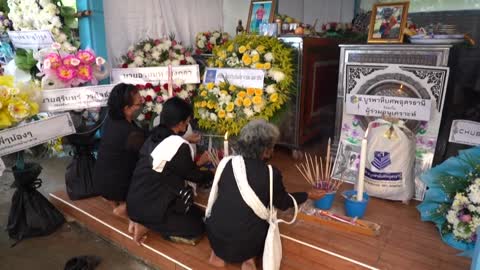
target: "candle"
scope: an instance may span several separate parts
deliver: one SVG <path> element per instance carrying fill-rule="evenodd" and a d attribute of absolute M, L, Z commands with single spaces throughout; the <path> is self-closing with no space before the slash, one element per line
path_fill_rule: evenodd
<path fill-rule="evenodd" d="M 170 63 L 168 66 L 168 95 L 169 97 L 173 97 L 173 85 L 172 66 Z"/>
<path fill-rule="evenodd" d="M 212 136 L 209 136 L 208 145 L 208 151 L 211 152 L 212 150 Z"/>
<path fill-rule="evenodd" d="M 228 156 L 229 155 L 228 142 L 228 132 L 226 132 L 224 138 L 224 156 Z"/>
<path fill-rule="evenodd" d="M 364 183 L 365 165 L 367 157 L 367 139 L 369 128 L 367 128 L 366 132 L 361 144 L 360 162 L 357 186 L 357 201 L 363 201 Z"/>

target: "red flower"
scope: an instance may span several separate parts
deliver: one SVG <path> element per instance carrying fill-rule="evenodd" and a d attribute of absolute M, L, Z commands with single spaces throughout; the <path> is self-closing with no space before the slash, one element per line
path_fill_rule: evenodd
<path fill-rule="evenodd" d="M 187 63 L 187 61 L 185 60 L 181 60 L 180 63 L 180 65 L 186 65 Z"/>
<path fill-rule="evenodd" d="M 185 57 L 190 57 L 191 56 L 191 52 L 190 51 L 186 51 L 185 53 Z M 198 50 L 197 49 L 197 51 L 198 51 Z M 200 52 L 201 54 L 201 51 Z"/>
<path fill-rule="evenodd" d="M 138 90 L 142 90 L 145 89 L 145 86 L 140 84 L 137 84 L 136 87 Z"/>
<path fill-rule="evenodd" d="M 180 87 L 175 87 L 174 90 L 174 92 L 181 92 L 182 90 L 182 88 Z"/>
<path fill-rule="evenodd" d="M 151 96 L 149 95 L 145 97 L 145 101 L 147 102 L 151 102 L 153 100 Z"/>
<path fill-rule="evenodd" d="M 171 45 L 173 46 L 177 45 L 177 41 L 176 40 L 172 40 L 172 44 Z"/>
<path fill-rule="evenodd" d="M 147 83 L 146 85 L 145 83 L 145 88 L 150 89 L 148 88 L 153 88 L 153 85 L 151 83 Z"/>
<path fill-rule="evenodd" d="M 124 68 L 128 68 L 128 64 L 126 63 L 124 63 L 124 65 L 123 63 L 121 67 Z"/>
<path fill-rule="evenodd" d="M 161 87 L 157 85 L 158 86 L 156 86 L 152 89 L 157 93 L 161 91 Z"/>
<path fill-rule="evenodd" d="M 152 116 L 152 113 L 151 112 L 147 112 L 145 115 L 145 119 L 148 120 L 150 120 Z"/>
<path fill-rule="evenodd" d="M 196 54 L 202 54 L 202 51 L 199 49 L 197 49 L 195 50 Z M 187 53 L 185 53 L 185 56 L 187 56 Z"/>
<path fill-rule="evenodd" d="M 207 48 L 210 52 L 213 48 L 213 45 L 210 43 L 207 44 Z"/>
<path fill-rule="evenodd" d="M 155 45 L 159 45 L 161 42 L 161 40 L 157 39 L 155 39 L 154 42 Z"/>
<path fill-rule="evenodd" d="M 168 83 L 164 83 L 166 84 L 163 84 L 163 88 L 166 90 L 168 90 Z"/>

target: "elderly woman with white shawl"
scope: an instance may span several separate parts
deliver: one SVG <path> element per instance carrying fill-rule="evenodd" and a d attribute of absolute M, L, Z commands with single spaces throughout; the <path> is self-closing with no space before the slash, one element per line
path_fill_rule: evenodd
<path fill-rule="evenodd" d="M 236 156 L 224 158 L 217 169 L 206 212 L 206 230 L 212 249 L 209 263 L 219 267 L 225 266 L 225 262 L 234 263 L 242 263 L 242 269 L 256 269 L 255 262 L 255 257 L 261 257 L 266 243 L 267 233 L 271 224 L 277 222 L 275 209 L 286 210 L 306 201 L 308 196 L 306 192 L 290 193 L 286 192 L 282 179 L 282 174 L 278 169 L 267 164 L 267 160 L 273 156 L 274 146 L 279 137 L 279 132 L 277 127 L 263 120 L 253 120 L 242 129 L 235 147 Z M 275 269 L 272 265 L 266 266 L 265 261 L 273 258 L 264 258 L 264 268 Z M 269 208 L 272 202 L 274 207 Z M 277 243 L 280 247 L 281 254 L 281 244 Z"/>

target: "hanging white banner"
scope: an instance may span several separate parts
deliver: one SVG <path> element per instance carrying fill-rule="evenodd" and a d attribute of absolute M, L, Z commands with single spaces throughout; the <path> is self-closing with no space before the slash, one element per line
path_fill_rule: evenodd
<path fill-rule="evenodd" d="M 387 96 L 364 95 L 354 94 L 347 94 L 346 103 L 346 114 L 379 117 L 386 116 L 401 119 L 408 119 L 413 120 L 428 121 L 430 120 L 431 106 L 431 100 L 429 99 L 410 98 Z"/>
<path fill-rule="evenodd" d="M 130 68 L 114 68 L 111 72 L 111 83 L 116 84 L 121 82 L 125 83 L 134 84 L 159 83 L 166 83 L 168 80 L 168 66 L 163 66 L 161 67 Z M 172 66 L 172 77 L 173 81 L 182 81 L 183 84 L 196 84 L 200 83 L 200 74 L 198 65 L 184 65 L 180 66 Z"/>
<path fill-rule="evenodd" d="M 53 36 L 50 31 L 44 30 L 28 30 L 24 31 L 8 31 L 9 37 L 12 43 L 15 48 L 30 49 L 34 49 L 34 50 L 46 48 L 51 46 L 54 42 Z"/>
<path fill-rule="evenodd" d="M 263 88 L 264 84 L 264 80 L 265 72 L 260 69 L 241 69 L 219 68 L 207 68 L 204 75 L 203 82 L 204 84 L 212 82 L 217 84 L 226 80 L 231 84 L 237 86 L 247 88 Z"/>
<path fill-rule="evenodd" d="M 115 85 L 111 84 L 109 85 L 105 85 L 91 86 L 72 88 L 45 90 L 42 91 L 42 102 L 40 105 L 40 111 L 45 112 L 53 112 L 93 108 L 106 106 L 110 93 Z"/>
<path fill-rule="evenodd" d="M 0 157 L 8 154 L 13 153 L 30 148 L 56 138 L 72 134 L 76 132 L 72 121 L 68 113 L 56 115 L 47 119 L 33 122 L 23 125 L 7 129 L 0 131 Z"/>
<path fill-rule="evenodd" d="M 472 121 L 466 120 L 454 120 L 452 123 L 450 135 L 449 142 L 468 145 L 475 146 L 480 145 L 480 123 Z"/>

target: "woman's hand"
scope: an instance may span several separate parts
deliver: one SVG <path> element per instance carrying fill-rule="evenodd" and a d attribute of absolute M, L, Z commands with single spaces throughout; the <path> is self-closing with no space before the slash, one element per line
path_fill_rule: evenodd
<path fill-rule="evenodd" d="M 193 132 L 184 138 L 190 143 L 194 144 L 198 144 L 200 142 L 201 138 L 201 134 L 197 132 Z"/>
<path fill-rule="evenodd" d="M 326 191 L 318 189 L 313 188 L 307 192 L 308 196 L 308 198 L 314 200 L 318 200 L 322 198 L 326 195 Z"/>
<path fill-rule="evenodd" d="M 209 162 L 210 162 L 210 157 L 206 151 L 199 157 L 196 163 L 199 167 L 204 165 Z"/>

